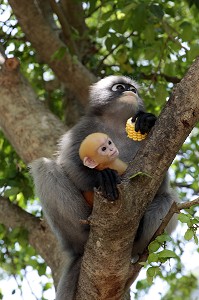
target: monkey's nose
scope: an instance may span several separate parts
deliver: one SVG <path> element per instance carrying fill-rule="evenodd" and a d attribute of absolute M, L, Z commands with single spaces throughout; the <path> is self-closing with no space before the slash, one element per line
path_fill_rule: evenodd
<path fill-rule="evenodd" d="M 129 96 L 135 95 L 135 93 L 134 92 L 130 90 L 127 90 L 123 92 L 124 95 Z"/>

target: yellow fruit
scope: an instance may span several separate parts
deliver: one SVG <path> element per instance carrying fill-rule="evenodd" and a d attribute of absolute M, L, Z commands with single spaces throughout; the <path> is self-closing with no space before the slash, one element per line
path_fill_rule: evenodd
<path fill-rule="evenodd" d="M 126 127 L 127 136 L 135 141 L 141 141 L 145 139 L 147 135 L 147 133 L 143 134 L 140 131 L 136 132 L 135 129 L 135 123 L 134 123 L 130 120 L 133 118 L 130 118 L 127 120 Z"/>

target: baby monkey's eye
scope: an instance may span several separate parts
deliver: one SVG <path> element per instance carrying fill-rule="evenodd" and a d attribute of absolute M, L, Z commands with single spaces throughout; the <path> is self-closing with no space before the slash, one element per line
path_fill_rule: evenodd
<path fill-rule="evenodd" d="M 112 143 L 111 139 L 110 141 L 109 139 L 108 144 L 111 145 Z"/>
<path fill-rule="evenodd" d="M 105 146 L 100 149 L 104 152 L 105 150 L 106 152 L 106 147 Z"/>
<path fill-rule="evenodd" d="M 112 91 L 122 91 L 126 89 L 125 86 L 126 85 L 120 84 L 114 84 L 112 87 Z"/>

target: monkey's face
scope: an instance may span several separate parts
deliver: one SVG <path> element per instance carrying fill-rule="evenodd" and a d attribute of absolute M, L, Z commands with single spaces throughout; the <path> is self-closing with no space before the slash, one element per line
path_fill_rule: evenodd
<path fill-rule="evenodd" d="M 94 107 L 99 109 L 104 110 L 104 108 L 110 112 L 114 113 L 118 113 L 122 112 L 123 116 L 126 111 L 126 114 L 132 115 L 136 113 L 139 109 L 143 109 L 143 103 L 141 99 L 138 94 L 138 89 L 139 87 L 136 82 L 127 77 L 121 76 L 109 76 L 99 81 L 91 87 L 90 93 L 91 99 L 90 103 L 91 107 Z"/>
<path fill-rule="evenodd" d="M 108 137 L 101 137 L 99 149 L 98 147 L 97 152 L 97 158 L 98 163 L 106 163 L 114 160 L 119 156 L 119 152 L 112 140 L 107 136 Z"/>

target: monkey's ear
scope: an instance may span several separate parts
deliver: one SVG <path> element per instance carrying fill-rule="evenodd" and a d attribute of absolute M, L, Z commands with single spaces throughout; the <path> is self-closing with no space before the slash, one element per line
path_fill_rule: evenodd
<path fill-rule="evenodd" d="M 96 161 L 88 157 L 84 157 L 83 162 L 84 165 L 90 168 L 95 168 L 98 164 Z"/>

